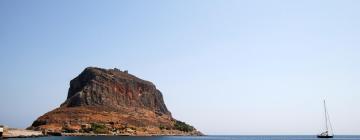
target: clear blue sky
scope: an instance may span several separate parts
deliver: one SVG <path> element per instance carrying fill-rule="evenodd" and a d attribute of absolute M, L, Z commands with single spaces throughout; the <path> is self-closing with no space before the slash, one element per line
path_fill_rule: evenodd
<path fill-rule="evenodd" d="M 323 124 L 323 116 L 322 99 L 327 99 L 331 118 L 337 134 L 360 134 L 360 64 L 360 2 L 353 0 L 309 0 L 285 1 L 251 0 L 247 1 L 213 0 L 143 1 L 131 0 L 127 1 L 65 0 L 61 1 L 43 0 L 0 0 L 0 123 L 15 127 L 27 127 L 39 116 L 59 106 L 66 98 L 70 80 L 76 76 L 87 66 L 127 69 L 131 73 L 141 78 L 152 81 L 164 94 L 165 102 L 175 118 L 188 122 L 207 134 L 317 134 Z"/>

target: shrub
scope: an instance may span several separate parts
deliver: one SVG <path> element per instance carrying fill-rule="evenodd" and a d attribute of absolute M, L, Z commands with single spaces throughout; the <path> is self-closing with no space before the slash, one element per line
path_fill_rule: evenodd
<path fill-rule="evenodd" d="M 184 122 L 176 120 L 174 126 L 176 130 L 178 130 L 186 132 L 190 132 L 194 130 L 194 127 L 189 125 Z"/>
<path fill-rule="evenodd" d="M 162 125 L 160 125 L 159 128 L 161 130 L 166 129 L 166 127 Z"/>
<path fill-rule="evenodd" d="M 92 123 L 91 125 L 91 129 L 94 133 L 99 134 L 104 134 L 108 133 L 108 131 L 105 125 L 104 124 Z"/>

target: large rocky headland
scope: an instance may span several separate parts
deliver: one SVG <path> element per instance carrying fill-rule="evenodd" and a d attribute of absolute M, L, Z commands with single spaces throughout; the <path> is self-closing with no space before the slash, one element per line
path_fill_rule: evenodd
<path fill-rule="evenodd" d="M 70 87 L 68 91 L 67 98 L 59 107 L 39 117 L 28 129 L 42 131 L 50 134 L 83 135 L 163 135 L 203 135 L 198 131 L 192 126 L 187 124 L 172 117 L 171 113 L 167 108 L 164 102 L 162 94 L 153 83 L 141 79 L 124 71 L 117 69 L 105 69 L 93 67 L 88 67 L 75 78 L 70 81 Z"/>

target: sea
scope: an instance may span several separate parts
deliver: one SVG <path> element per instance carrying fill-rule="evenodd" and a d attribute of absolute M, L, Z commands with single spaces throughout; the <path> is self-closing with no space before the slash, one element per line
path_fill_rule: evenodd
<path fill-rule="evenodd" d="M 264 135 L 258 136 L 260 135 L 243 135 L 231 136 L 229 135 L 225 136 L 221 136 L 217 135 L 215 136 L 147 136 L 143 137 L 139 136 L 92 136 L 70 137 L 72 136 L 66 137 L 60 137 L 52 136 L 48 137 L 28 138 L 10 139 L 13 140 L 360 140 L 360 135 L 337 135 L 333 138 L 329 139 L 324 139 L 316 138 L 316 136 L 304 135 L 267 135 L 269 136 Z"/>

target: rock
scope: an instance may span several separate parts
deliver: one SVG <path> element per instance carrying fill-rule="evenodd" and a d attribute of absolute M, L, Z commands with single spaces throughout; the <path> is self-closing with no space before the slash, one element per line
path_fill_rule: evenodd
<path fill-rule="evenodd" d="M 70 81 L 70 87 L 68 91 L 68 95 L 66 101 L 58 108 L 45 114 L 34 121 L 32 125 L 29 129 L 38 130 L 45 130 L 51 132 L 90 133 L 108 133 L 136 135 L 137 134 L 146 135 L 150 134 L 159 135 L 171 133 L 175 135 L 194 134 L 201 134 L 195 129 L 185 132 L 177 130 L 176 124 L 178 121 L 171 116 L 171 112 L 167 108 L 163 99 L 162 94 L 153 83 L 141 79 L 128 73 L 128 71 L 122 71 L 118 69 L 105 69 L 92 67 L 88 67 L 77 77 Z M 159 128 L 166 128 L 165 130 Z"/>
<path fill-rule="evenodd" d="M 3 135 L 4 138 L 18 138 L 35 137 L 39 137 L 44 136 L 42 132 L 40 131 L 25 130 L 21 129 L 9 128 L 7 128 Z"/>

